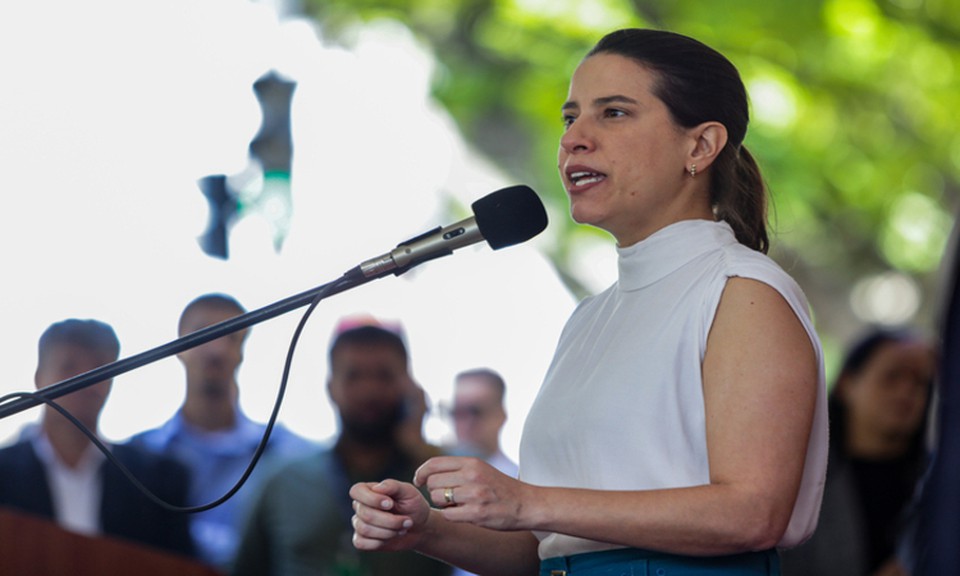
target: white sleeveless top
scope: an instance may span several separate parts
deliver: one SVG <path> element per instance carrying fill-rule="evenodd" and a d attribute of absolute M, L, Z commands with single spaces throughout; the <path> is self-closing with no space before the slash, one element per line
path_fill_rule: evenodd
<path fill-rule="evenodd" d="M 619 249 L 619 280 L 609 289 L 580 303 L 563 330 L 552 364 L 524 425 L 520 449 L 520 478 L 535 485 L 610 490 L 641 490 L 696 486 L 709 483 L 701 370 L 708 334 L 728 277 L 752 278 L 770 285 L 784 297 L 807 330 L 820 364 L 816 408 L 799 495 L 789 525 L 778 547 L 791 547 L 805 540 L 815 529 L 822 497 L 827 457 L 827 413 L 822 351 L 801 289 L 773 260 L 738 243 L 731 228 L 725 223 L 691 219 L 668 226 L 636 245 Z M 538 533 L 541 559 L 618 547 L 610 544 L 553 533 Z"/>

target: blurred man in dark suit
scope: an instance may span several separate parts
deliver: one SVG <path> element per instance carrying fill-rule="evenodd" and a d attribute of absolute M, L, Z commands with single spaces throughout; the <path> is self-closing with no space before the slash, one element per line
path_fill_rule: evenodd
<path fill-rule="evenodd" d="M 134 486 L 76 426 L 47 405 L 40 424 L 26 429 L 17 443 L 0 450 L 0 505 L 54 520 L 65 529 L 89 535 L 106 535 L 189 556 L 195 554 L 186 515 L 165 510 L 151 501 Z M 40 389 L 114 361 L 119 357 L 119 342 L 112 328 L 101 321 L 69 319 L 51 325 L 40 338 L 35 384 Z M 158 497 L 173 505 L 184 505 L 189 478 L 186 469 L 175 462 L 127 445 L 108 445 L 112 454 Z M 99 418 L 111 388 L 112 380 L 106 380 L 56 399 L 57 403 L 97 435 Z"/>

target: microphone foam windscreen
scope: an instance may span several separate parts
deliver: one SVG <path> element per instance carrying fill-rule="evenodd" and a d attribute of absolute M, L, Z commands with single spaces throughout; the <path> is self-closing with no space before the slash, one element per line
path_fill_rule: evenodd
<path fill-rule="evenodd" d="M 546 211 L 541 200 L 532 189 L 524 185 L 518 185 L 501 189 L 479 199 L 472 204 L 475 219 L 481 234 L 494 250 L 527 241 L 544 230 L 548 222 Z"/>

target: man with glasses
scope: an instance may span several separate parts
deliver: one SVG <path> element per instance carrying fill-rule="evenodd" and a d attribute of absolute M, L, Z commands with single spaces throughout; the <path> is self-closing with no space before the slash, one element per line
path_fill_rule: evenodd
<path fill-rule="evenodd" d="M 487 368 L 479 368 L 462 372 L 456 375 L 455 381 L 453 405 L 449 410 L 458 444 L 457 451 L 465 455 L 475 456 L 484 460 L 502 472 L 516 477 L 518 472 L 517 464 L 504 454 L 500 445 L 500 434 L 507 417 L 504 406 L 505 382 L 501 375 L 495 371 Z"/>

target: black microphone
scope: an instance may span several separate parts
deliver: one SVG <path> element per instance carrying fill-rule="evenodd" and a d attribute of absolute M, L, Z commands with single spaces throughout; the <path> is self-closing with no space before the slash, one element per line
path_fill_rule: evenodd
<path fill-rule="evenodd" d="M 413 267 L 426 261 L 451 254 L 454 250 L 485 240 L 495 250 L 523 242 L 535 236 L 547 227 L 547 216 L 544 206 L 535 192 L 527 186 L 518 185 L 501 189 L 474 202 L 471 206 L 474 216 L 445 227 L 439 227 L 399 244 L 395 249 L 378 257 L 366 260 L 347 274 L 358 273 L 368 279 L 382 276 L 388 273 L 399 275 Z"/>

